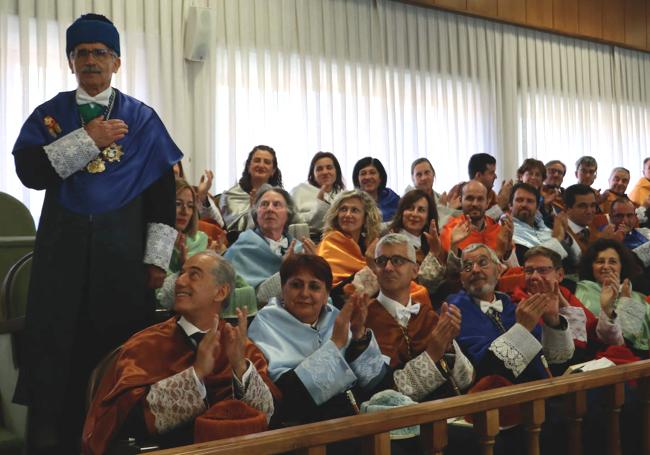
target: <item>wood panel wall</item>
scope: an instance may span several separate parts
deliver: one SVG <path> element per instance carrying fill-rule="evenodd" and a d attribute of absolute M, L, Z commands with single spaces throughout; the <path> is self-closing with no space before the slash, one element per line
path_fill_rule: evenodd
<path fill-rule="evenodd" d="M 396 0 L 408 3 L 438 8 L 461 13 L 554 32 L 580 38 L 584 38 L 650 52 L 650 0 Z"/>

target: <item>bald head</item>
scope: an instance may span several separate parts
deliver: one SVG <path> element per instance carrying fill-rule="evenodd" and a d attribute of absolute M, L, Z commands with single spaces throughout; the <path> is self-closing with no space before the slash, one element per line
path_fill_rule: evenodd
<path fill-rule="evenodd" d="M 476 180 L 471 180 L 463 186 L 462 191 L 461 207 L 464 214 L 470 219 L 473 224 L 478 224 L 484 217 L 487 206 L 487 189 L 483 184 Z"/>

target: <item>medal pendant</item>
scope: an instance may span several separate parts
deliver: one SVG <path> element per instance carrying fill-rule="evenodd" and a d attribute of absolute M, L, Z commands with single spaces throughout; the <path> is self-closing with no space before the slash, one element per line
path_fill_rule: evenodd
<path fill-rule="evenodd" d="M 101 158 L 97 158 L 93 160 L 86 166 L 87 171 L 90 173 L 99 173 L 104 172 L 106 168 L 104 162 Z"/>
<path fill-rule="evenodd" d="M 119 162 L 123 154 L 124 154 L 122 146 L 115 143 L 111 144 L 102 151 L 102 156 L 109 162 Z"/>

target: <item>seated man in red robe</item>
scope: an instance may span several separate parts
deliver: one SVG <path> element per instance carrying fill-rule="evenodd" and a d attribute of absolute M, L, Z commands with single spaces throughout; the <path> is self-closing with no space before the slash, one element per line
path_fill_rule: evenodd
<path fill-rule="evenodd" d="M 205 412 L 209 406 L 226 399 L 235 398 L 266 414 L 267 422 L 274 410 L 272 394 L 267 383 L 272 384 L 267 375 L 267 364 L 261 352 L 246 337 L 246 314 L 239 310 L 239 326 L 233 327 L 218 318 L 234 286 L 235 274 L 231 264 L 211 251 L 195 254 L 185 262 L 176 283 L 174 309 L 178 316 L 137 333 L 121 347 L 116 360 L 104 375 L 91 404 L 83 430 L 83 452 L 90 454 L 104 453 L 118 436 L 161 436 L 167 445 L 180 445 L 192 442 L 191 435 L 194 419 Z"/>
<path fill-rule="evenodd" d="M 460 311 L 453 305 L 441 304 L 440 317 L 428 303 L 410 294 L 410 283 L 417 276 L 418 268 L 415 249 L 404 235 L 393 233 L 380 239 L 375 250 L 375 269 L 380 289 L 379 295 L 369 303 L 365 326 L 373 331 L 382 353 L 393 370 L 392 374 L 386 375 L 396 390 L 416 401 L 421 401 L 442 396 L 459 394 L 470 386 L 473 380 L 474 369 L 454 340 L 460 331 L 461 321 Z"/>
<path fill-rule="evenodd" d="M 560 285 L 564 275 L 560 256 L 556 252 L 541 246 L 530 248 L 525 254 L 524 263 L 525 289 L 518 288 L 513 292 L 512 299 L 515 303 L 527 299 L 532 294 L 542 292 L 556 292 L 559 300 L 559 312 L 569 320 L 569 329 L 572 335 L 575 347 L 575 352 L 568 364 L 574 364 L 594 359 L 597 353 L 605 351 L 608 346 L 618 346 L 624 344 L 622 331 L 615 312 L 615 298 L 601 298 L 601 311 L 597 317 L 580 302 L 578 298 L 566 288 Z M 556 368 L 555 373 L 563 373 Z"/>

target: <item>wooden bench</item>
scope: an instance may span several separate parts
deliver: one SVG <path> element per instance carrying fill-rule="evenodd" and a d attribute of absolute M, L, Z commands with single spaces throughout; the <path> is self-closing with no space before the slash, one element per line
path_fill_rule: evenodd
<path fill-rule="evenodd" d="M 650 455 L 650 359 L 626 365 L 542 380 L 456 397 L 375 413 L 337 419 L 250 435 L 154 452 L 161 455 L 251 454 L 260 455 L 295 451 L 301 455 L 324 455 L 328 443 L 363 437 L 364 454 L 384 455 L 390 453 L 389 430 L 415 425 L 421 425 L 421 440 L 426 454 L 442 454 L 447 444 L 447 419 L 470 414 L 474 416 L 474 428 L 480 437 L 481 454 L 492 454 L 496 435 L 499 431 L 499 407 L 520 404 L 528 454 L 539 454 L 539 441 L 541 426 L 545 419 L 545 399 L 564 395 L 569 422 L 568 453 L 575 454 L 582 453 L 582 420 L 587 411 L 586 393 L 590 389 L 601 388 L 607 405 L 608 433 L 608 454 L 621 454 L 619 416 L 625 397 L 625 382 L 635 380 L 641 407 L 642 453 Z"/>

